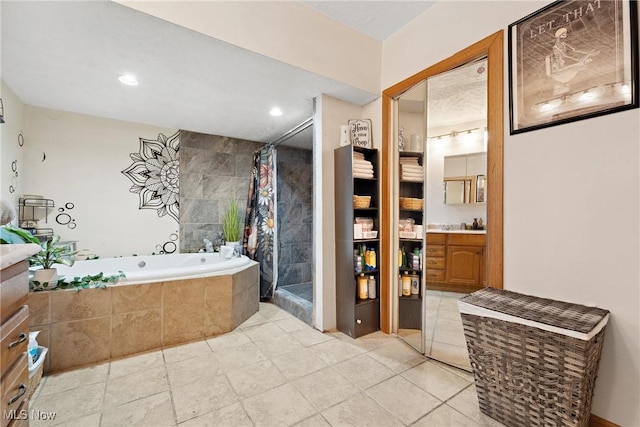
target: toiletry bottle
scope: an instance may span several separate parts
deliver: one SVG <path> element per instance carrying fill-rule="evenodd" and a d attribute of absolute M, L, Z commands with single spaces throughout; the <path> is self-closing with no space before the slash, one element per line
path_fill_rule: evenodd
<path fill-rule="evenodd" d="M 478 227 L 479 229 L 483 229 L 483 222 L 482 218 L 479 218 L 478 223 Z"/>
<path fill-rule="evenodd" d="M 368 282 L 366 276 L 362 273 L 358 278 L 357 285 L 358 283 L 358 298 L 362 300 L 364 300 L 368 299 Z"/>
<path fill-rule="evenodd" d="M 477 218 L 474 218 L 474 220 L 472 226 L 474 230 L 477 230 L 478 228 L 478 224 L 479 226 Z"/>
<path fill-rule="evenodd" d="M 411 294 L 411 279 L 407 271 L 406 270 L 404 274 L 402 277 L 402 295 L 405 296 L 410 296 Z"/>
<path fill-rule="evenodd" d="M 411 289 L 410 291 L 411 295 L 418 295 L 419 293 L 419 276 L 417 275 L 411 275 Z"/>
<path fill-rule="evenodd" d="M 375 270 L 377 267 L 377 258 L 375 248 L 372 247 L 370 250 L 370 254 L 371 260 L 370 259 L 371 270 Z"/>
<path fill-rule="evenodd" d="M 371 299 L 376 299 L 377 292 L 376 289 L 376 281 L 374 276 L 369 276 L 368 283 L 368 298 Z"/>

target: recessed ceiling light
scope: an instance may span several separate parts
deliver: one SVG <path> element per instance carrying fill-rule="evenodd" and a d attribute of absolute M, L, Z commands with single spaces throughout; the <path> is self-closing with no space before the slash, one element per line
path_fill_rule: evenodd
<path fill-rule="evenodd" d="M 138 85 L 138 81 L 137 81 L 136 77 L 130 74 L 124 74 L 119 77 L 119 81 L 124 84 L 132 86 Z"/>
<path fill-rule="evenodd" d="M 275 116 L 281 116 L 283 113 L 281 109 L 277 107 L 271 108 L 270 115 Z"/>

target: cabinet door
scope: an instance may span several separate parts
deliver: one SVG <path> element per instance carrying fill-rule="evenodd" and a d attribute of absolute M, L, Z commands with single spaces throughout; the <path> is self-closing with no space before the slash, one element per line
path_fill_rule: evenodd
<path fill-rule="evenodd" d="M 447 246 L 447 255 L 446 270 L 447 282 L 454 284 L 475 285 L 479 283 L 480 265 L 480 256 L 482 251 L 482 247 L 474 246 Z"/>

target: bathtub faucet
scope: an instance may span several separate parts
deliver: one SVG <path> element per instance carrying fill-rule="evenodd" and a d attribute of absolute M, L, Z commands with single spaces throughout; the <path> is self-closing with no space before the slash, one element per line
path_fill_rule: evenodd
<path fill-rule="evenodd" d="M 212 242 L 209 239 L 205 238 L 203 240 L 205 247 L 205 251 L 209 253 L 213 253 L 214 251 Z"/>

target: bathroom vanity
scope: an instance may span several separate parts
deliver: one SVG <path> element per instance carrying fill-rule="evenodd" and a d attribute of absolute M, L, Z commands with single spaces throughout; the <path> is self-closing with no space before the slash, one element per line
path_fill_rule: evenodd
<path fill-rule="evenodd" d="M 28 419 L 23 419 L 28 412 L 28 367 L 27 350 L 29 333 L 28 282 L 28 263 L 25 259 L 40 250 L 40 246 L 33 244 L 17 244 L 15 245 L 0 245 L 0 337 L 2 349 L 0 353 L 0 399 L 1 427 L 13 427 L 28 425 Z"/>
<path fill-rule="evenodd" d="M 473 292 L 486 286 L 486 233 L 482 231 L 469 232 L 459 231 L 443 231 L 428 231 L 426 235 L 425 265 L 426 271 L 426 281 L 429 289 L 465 293 Z"/>

